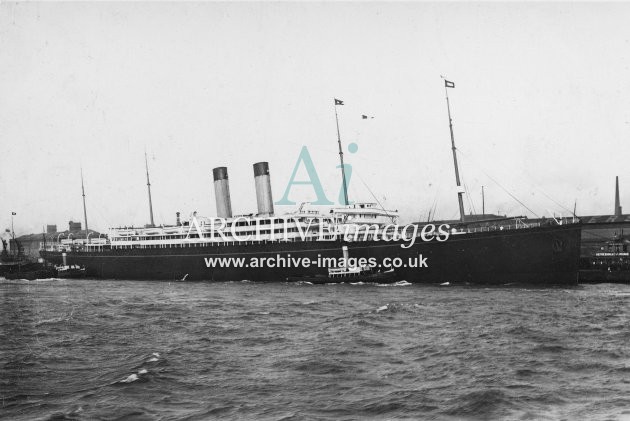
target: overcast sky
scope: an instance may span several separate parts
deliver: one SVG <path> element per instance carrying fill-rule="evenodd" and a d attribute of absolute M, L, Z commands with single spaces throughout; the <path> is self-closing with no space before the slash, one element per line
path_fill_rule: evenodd
<path fill-rule="evenodd" d="M 149 222 L 143 152 L 148 151 L 156 223 L 174 223 L 175 212 L 216 215 L 211 168 L 228 166 L 234 214 L 252 213 L 256 208 L 252 163 L 269 161 L 274 201 L 282 197 L 302 147 L 307 146 L 329 200 L 338 199 L 340 182 L 333 97 L 346 102 L 338 110 L 347 163 L 353 165 L 350 200 L 378 201 L 390 209 L 399 209 L 403 221 L 424 220 L 432 207 L 440 218 L 457 218 L 458 212 L 442 74 L 457 85 L 450 93 L 461 170 L 469 193 L 464 205 L 481 212 L 481 185 L 486 187 L 486 212 L 516 215 L 568 214 L 576 199 L 578 214 L 607 214 L 613 211 L 615 174 L 620 176 L 622 204 L 630 208 L 630 69 L 630 4 L 542 3 L 509 4 L 402 3 L 4 3 L 0 7 L 0 225 L 9 227 L 13 210 L 17 233 L 39 232 L 46 223 L 65 229 L 69 220 L 82 220 L 80 166 L 84 171 L 90 229 Z M 294 187 L 289 197 L 295 202 L 315 200 L 312 188 Z M 351 155 L 346 148 L 353 141 L 359 150 Z M 293 208 L 277 206 L 277 214 Z"/>

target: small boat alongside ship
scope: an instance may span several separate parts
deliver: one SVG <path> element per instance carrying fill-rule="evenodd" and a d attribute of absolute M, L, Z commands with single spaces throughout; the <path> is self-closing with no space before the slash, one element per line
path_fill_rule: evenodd
<path fill-rule="evenodd" d="M 62 265 L 55 267 L 57 273 L 56 277 L 59 278 L 73 279 L 85 277 L 87 272 L 85 266 L 73 265 Z"/>
<path fill-rule="evenodd" d="M 0 258 L 0 276 L 10 280 L 22 279 L 27 280 L 32 280 L 54 278 L 78 278 L 86 276 L 86 268 L 78 265 L 69 265 L 65 264 L 59 265 L 53 265 L 41 258 L 36 262 L 28 258 L 24 253 L 23 248 L 19 241 L 14 236 L 11 240 L 13 244 L 13 249 L 9 250 L 6 240 L 2 239 L 3 249 Z"/>
<path fill-rule="evenodd" d="M 40 262 L 31 261 L 25 254 L 23 246 L 16 238 L 13 229 L 11 231 L 11 237 L 8 241 L 3 238 L 0 238 L 2 242 L 2 251 L 0 255 L 0 277 L 10 280 L 21 279 L 31 280 L 54 277 L 57 272 L 50 264 L 45 264 L 42 258 Z"/>
<path fill-rule="evenodd" d="M 10 272 L 5 273 L 2 275 L 5 279 L 12 280 L 22 279 L 25 280 L 32 280 L 54 278 L 57 276 L 57 271 L 52 265 L 37 262 L 35 263 L 31 262 L 19 266 Z"/>
<path fill-rule="evenodd" d="M 2 245 L 2 252 L 0 252 L 0 276 L 4 276 L 4 274 L 11 273 L 20 270 L 21 267 L 29 263 L 28 259 L 24 254 L 23 248 L 14 235 L 10 240 L 12 246 L 9 248 L 9 242 L 3 238 L 0 238 Z"/>
<path fill-rule="evenodd" d="M 31 280 L 55 278 L 60 279 L 73 279 L 85 277 L 87 272 L 85 267 L 77 265 L 63 266 L 53 266 L 47 263 L 33 262 L 18 266 L 14 271 L 5 273 L 2 275 L 5 279 L 14 280 L 18 279 Z"/>
<path fill-rule="evenodd" d="M 391 269 L 383 271 L 375 269 L 367 265 L 361 267 L 341 268 L 328 268 L 328 275 L 302 276 L 292 276 L 286 278 L 287 282 L 302 282 L 314 284 L 360 283 L 373 283 L 386 284 L 398 282 L 394 269 Z"/>
<path fill-rule="evenodd" d="M 394 283 L 398 281 L 396 274 L 394 269 L 381 270 L 368 265 L 350 265 L 349 260 L 348 247 L 343 245 L 342 249 L 344 257 L 342 266 L 337 268 L 329 267 L 327 275 L 303 276 L 293 276 L 285 278 L 289 282 L 305 282 L 313 284 L 360 283 L 379 283 L 383 284 Z"/>

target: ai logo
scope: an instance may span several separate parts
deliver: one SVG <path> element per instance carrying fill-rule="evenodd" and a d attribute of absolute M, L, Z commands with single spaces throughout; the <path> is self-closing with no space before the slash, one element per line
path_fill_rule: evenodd
<path fill-rule="evenodd" d="M 310 203 L 314 205 L 335 205 L 326 196 L 309 152 L 307 147 L 303 146 L 291 176 L 286 188 L 283 197 L 274 204 L 278 205 L 295 205 L 295 202 L 289 200 L 289 196 L 292 186 L 297 185 L 308 185 L 312 186 L 317 200 Z M 344 164 L 344 168 L 346 180 L 346 189 L 349 186 L 352 173 L 352 166 L 349 164 Z M 294 180 L 301 165 L 303 165 L 308 175 L 308 180 Z M 353 154 L 358 151 L 358 146 L 355 142 L 348 145 L 348 152 Z M 339 193 L 339 204 L 345 204 L 343 184 L 341 185 Z M 340 169 L 342 165 L 339 165 L 335 168 Z"/>

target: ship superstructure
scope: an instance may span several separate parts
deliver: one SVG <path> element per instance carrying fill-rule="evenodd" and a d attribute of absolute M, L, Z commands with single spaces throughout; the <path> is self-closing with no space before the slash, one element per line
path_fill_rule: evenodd
<path fill-rule="evenodd" d="M 107 249 L 157 248 L 217 246 L 252 243 L 311 241 L 330 241 L 341 236 L 353 241 L 370 240 L 375 236 L 384 232 L 393 233 L 398 217 L 398 212 L 379 209 L 372 203 L 361 203 L 333 209 L 327 214 L 309 209 L 306 203 L 300 206 L 298 210 L 280 216 L 272 215 L 239 215 L 226 219 L 215 217 L 202 217 L 193 212 L 188 221 L 170 226 L 110 228 L 106 238 L 94 238 L 89 241 L 81 239 L 65 239 L 40 245 L 48 251 L 63 251 L 80 250 L 92 252 Z M 364 226 L 370 230 L 360 229 Z"/>

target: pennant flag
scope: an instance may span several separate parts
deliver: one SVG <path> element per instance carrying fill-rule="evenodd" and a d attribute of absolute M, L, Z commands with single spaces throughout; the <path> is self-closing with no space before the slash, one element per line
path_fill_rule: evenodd
<path fill-rule="evenodd" d="M 368 119 L 368 118 L 372 119 L 375 117 L 371 117 L 370 115 L 370 117 L 366 115 L 362 115 L 362 119 Z"/>
<path fill-rule="evenodd" d="M 334 101 L 335 101 L 335 105 L 344 105 L 343 101 L 335 98 Z"/>
<path fill-rule="evenodd" d="M 18 215 L 14 212 L 12 212 L 12 215 Z"/>
<path fill-rule="evenodd" d="M 452 82 L 447 80 L 445 80 L 445 87 L 450 88 L 454 88 L 455 86 L 456 85 Z"/>

